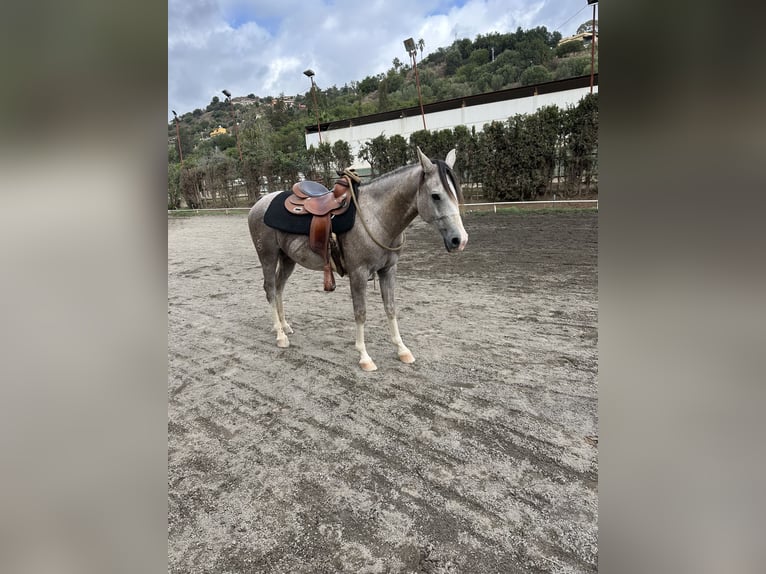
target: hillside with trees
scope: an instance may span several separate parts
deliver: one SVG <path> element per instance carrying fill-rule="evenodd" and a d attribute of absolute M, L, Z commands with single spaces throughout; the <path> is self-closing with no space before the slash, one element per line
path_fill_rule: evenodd
<path fill-rule="evenodd" d="M 316 110 L 310 91 L 293 96 L 247 96 L 221 99 L 216 95 L 206 107 L 182 114 L 168 124 L 168 201 L 170 209 L 186 204 L 193 207 L 233 206 L 256 201 L 261 192 L 285 188 L 286 182 L 296 181 L 301 175 L 327 183 L 335 171 L 353 163 L 349 144 L 341 141 L 305 149 L 304 126 L 315 124 L 317 109 L 321 123 L 419 105 L 413 67 L 396 58 L 387 73 L 370 76 L 341 87 L 318 88 Z M 363 147 L 358 156 L 371 164 L 374 174 L 382 173 L 414 160 L 414 145 L 418 145 L 429 155 L 442 158 L 453 145 L 459 147 L 457 168 L 464 184 L 482 183 L 482 196 L 488 200 L 534 199 L 556 191 L 563 197 L 594 193 L 597 176 L 598 109 L 596 93 L 570 109 L 544 108 L 535 113 L 494 123 L 478 133 L 459 126 L 454 130 L 415 132 L 409 142 L 400 136 L 374 138 Z M 560 43 L 561 35 L 540 27 L 507 34 L 494 33 L 455 41 L 450 47 L 437 49 L 417 63 L 423 104 L 447 99 L 590 74 L 591 48 L 581 40 Z M 589 21 L 577 33 L 590 29 Z M 416 43 L 422 56 L 424 43 Z M 596 49 L 595 72 L 599 69 Z"/>

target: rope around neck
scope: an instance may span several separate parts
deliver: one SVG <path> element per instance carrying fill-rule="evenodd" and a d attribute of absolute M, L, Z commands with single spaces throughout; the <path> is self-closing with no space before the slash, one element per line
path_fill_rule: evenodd
<path fill-rule="evenodd" d="M 358 176 L 347 168 L 342 172 L 347 179 L 351 193 L 351 196 L 356 208 L 358 214 L 364 228 L 367 232 L 370 238 L 380 247 L 386 250 L 395 252 L 401 250 L 404 246 L 406 242 L 406 235 L 402 232 L 402 241 L 400 245 L 396 247 L 389 247 L 384 245 L 375 238 L 370 231 L 362 215 L 351 180 L 352 180 L 358 183 L 362 180 Z"/>

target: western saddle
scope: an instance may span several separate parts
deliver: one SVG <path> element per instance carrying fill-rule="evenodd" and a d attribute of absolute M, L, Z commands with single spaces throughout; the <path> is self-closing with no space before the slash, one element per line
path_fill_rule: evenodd
<path fill-rule="evenodd" d="M 315 252 L 322 256 L 324 261 L 324 291 L 334 291 L 336 286 L 333 274 L 333 263 L 342 277 L 345 273 L 342 267 L 340 253 L 337 253 L 337 245 L 331 245 L 335 239 L 331 238 L 332 218 L 336 215 L 341 215 L 347 211 L 351 203 L 351 180 L 360 181 L 357 175 L 349 170 L 338 172 L 341 177 L 335 181 L 334 188 L 330 190 L 320 183 L 314 181 L 306 180 L 295 183 L 292 188 L 292 193 L 285 200 L 284 204 L 288 212 L 297 215 L 308 215 L 312 216 L 309 235 L 309 247 Z"/>

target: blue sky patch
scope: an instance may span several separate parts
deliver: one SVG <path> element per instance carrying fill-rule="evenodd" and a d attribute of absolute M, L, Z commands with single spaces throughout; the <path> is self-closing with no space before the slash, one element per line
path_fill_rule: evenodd
<path fill-rule="evenodd" d="M 268 31 L 271 36 L 276 35 L 281 25 L 282 18 L 278 16 L 269 17 L 257 16 L 255 8 L 244 5 L 232 7 L 225 15 L 226 22 L 235 30 L 246 24 L 251 22 Z"/>

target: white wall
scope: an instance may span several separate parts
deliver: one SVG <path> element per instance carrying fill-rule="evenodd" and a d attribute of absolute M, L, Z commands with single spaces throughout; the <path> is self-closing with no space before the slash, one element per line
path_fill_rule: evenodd
<path fill-rule="evenodd" d="M 505 121 L 513 115 L 533 113 L 543 106 L 555 105 L 562 109 L 577 105 L 581 99 L 590 92 L 590 86 L 586 87 L 536 95 L 524 98 L 516 98 L 503 101 L 464 107 L 457 109 L 424 114 L 427 127 L 430 131 L 450 129 L 462 124 L 470 130 L 474 127 L 480 132 L 484 125 L 493 121 Z M 398 134 L 408 141 L 411 134 L 423 129 L 422 115 L 418 115 L 370 124 L 325 130 L 322 131 L 322 142 L 332 144 L 339 140 L 349 142 L 355 163 L 351 167 L 357 169 L 370 168 L 369 164 L 357 158 L 360 149 L 368 141 L 381 135 L 388 137 Z M 318 146 L 319 138 L 317 133 L 306 133 L 305 138 L 307 150 L 311 145 Z M 593 89 L 598 92 L 597 84 Z"/>

